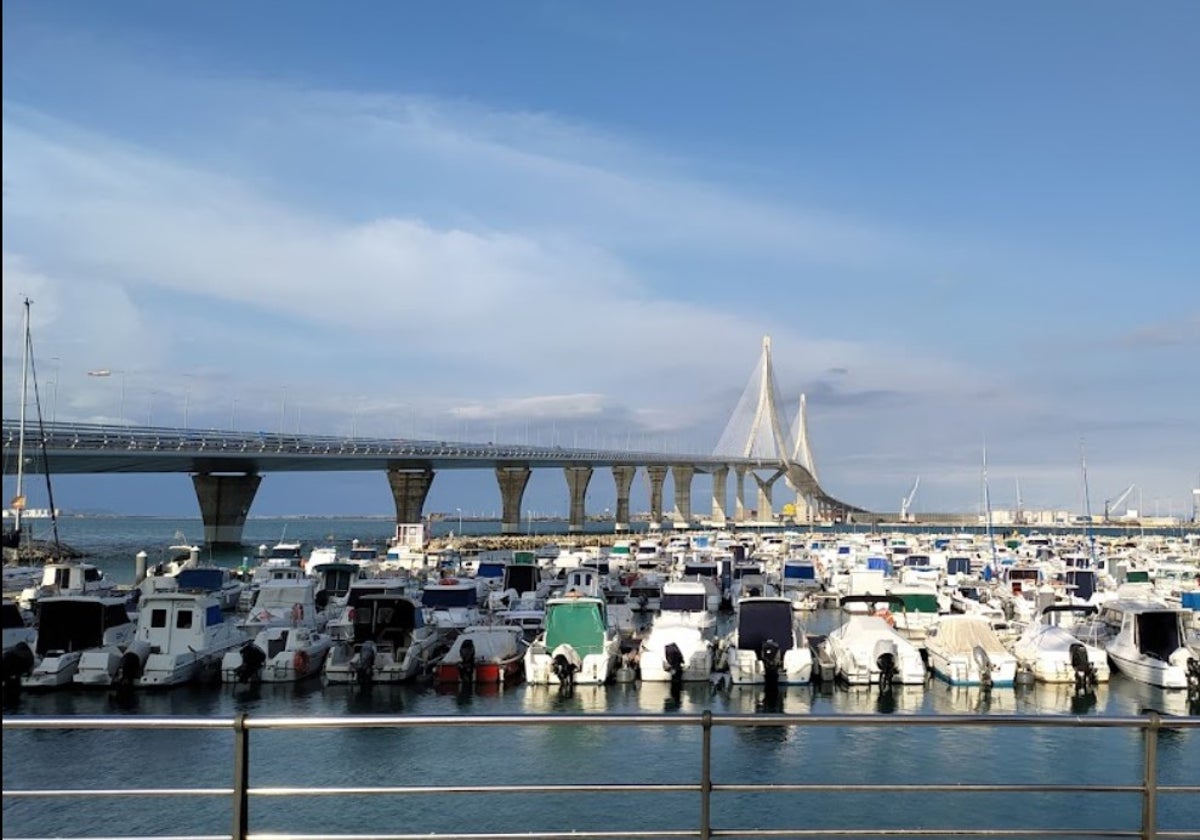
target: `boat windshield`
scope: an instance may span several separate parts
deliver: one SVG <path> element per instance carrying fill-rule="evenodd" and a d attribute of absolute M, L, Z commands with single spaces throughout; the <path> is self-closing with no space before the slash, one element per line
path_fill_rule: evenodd
<path fill-rule="evenodd" d="M 706 603 L 707 599 L 705 593 L 663 593 L 661 600 L 661 611 L 690 611 L 697 612 L 706 610 Z"/>
<path fill-rule="evenodd" d="M 1173 653 L 1181 647 L 1181 639 L 1179 614 L 1173 611 L 1148 611 L 1137 615 L 1137 636 L 1139 651 L 1153 658 L 1167 662 Z"/>
<path fill-rule="evenodd" d="M 739 607 L 738 620 L 738 649 L 758 651 L 766 640 L 772 640 L 778 644 L 781 652 L 793 648 L 793 616 L 790 601 L 743 601 Z"/>

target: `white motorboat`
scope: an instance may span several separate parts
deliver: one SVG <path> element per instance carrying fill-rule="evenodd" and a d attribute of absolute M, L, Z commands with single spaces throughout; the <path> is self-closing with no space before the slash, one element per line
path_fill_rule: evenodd
<path fill-rule="evenodd" d="M 522 676 L 525 647 L 523 632 L 519 626 L 501 624 L 497 625 L 479 625 L 466 628 L 456 639 L 438 665 L 436 671 L 437 681 L 443 683 L 480 684 L 484 683 L 505 685 L 518 682 Z"/>
<path fill-rule="evenodd" d="M 103 571 L 93 564 L 78 561 L 48 562 L 42 568 L 42 576 L 40 585 L 23 590 L 19 597 L 19 605 L 29 610 L 43 598 L 59 596 L 72 596 L 85 595 L 102 596 L 109 595 L 116 589 L 116 584 L 104 576 Z"/>
<path fill-rule="evenodd" d="M 736 625 L 724 641 L 723 663 L 733 684 L 807 684 L 811 679 L 813 658 L 806 635 L 795 616 L 790 597 L 743 597 L 736 608 Z"/>
<path fill-rule="evenodd" d="M 885 690 L 896 684 L 915 685 L 925 684 L 926 668 L 919 650 L 893 626 L 881 612 L 873 609 L 863 612 L 846 609 L 847 605 L 862 601 L 872 608 L 879 604 L 890 603 L 900 607 L 904 603 L 897 596 L 846 596 L 842 598 L 843 622 L 829 633 L 823 645 L 833 660 L 836 676 L 851 685 L 878 685 Z"/>
<path fill-rule="evenodd" d="M 267 627 L 306 627 L 319 631 L 324 630 L 327 620 L 326 611 L 318 609 L 316 602 L 317 579 L 307 577 L 296 580 L 284 580 L 270 581 L 260 586 L 242 627 L 251 635 Z"/>
<path fill-rule="evenodd" d="M 129 617 L 123 597 L 84 596 L 54 596 L 40 599 L 38 605 L 39 618 L 35 662 L 30 672 L 21 682 L 24 688 L 51 689 L 71 684 L 85 656 L 113 665 L 134 636 L 136 625 Z"/>
<path fill-rule="evenodd" d="M 479 606 L 479 586 L 473 579 L 441 578 L 435 583 L 428 583 L 422 588 L 421 603 L 425 610 L 425 623 L 435 628 L 446 636 L 447 647 L 453 637 L 466 628 L 483 622 Z"/>
<path fill-rule="evenodd" d="M 1200 652 L 1188 646 L 1186 621 L 1190 621 L 1189 611 L 1167 606 L 1160 601 L 1120 599 L 1105 602 L 1101 608 L 1100 619 L 1114 631 L 1105 644 L 1105 649 L 1114 667 L 1130 678 L 1154 686 L 1171 689 L 1184 688 L 1194 693 L 1200 692 Z"/>
<path fill-rule="evenodd" d="M 928 630 L 938 622 L 942 611 L 937 587 L 932 585 L 912 584 L 902 585 L 898 584 L 888 588 L 888 593 L 891 597 L 888 610 L 891 621 L 887 622 L 902 636 L 919 647 L 923 646 Z M 949 599 L 947 599 L 947 611 L 949 611 Z"/>
<path fill-rule="evenodd" d="M 937 676 L 953 685 L 1012 686 L 1016 677 L 1017 659 L 1005 647 L 987 618 L 964 614 L 943 616 L 928 632 L 926 639 L 926 650 L 930 667 Z"/>
<path fill-rule="evenodd" d="M 708 608 L 708 590 L 701 581 L 668 581 L 663 585 L 661 609 L 641 645 L 639 659 L 641 678 L 644 682 L 680 682 L 709 680 L 712 670 L 715 645 L 716 617 Z"/>
<path fill-rule="evenodd" d="M 614 675 L 620 656 L 619 638 L 615 630 L 608 625 L 606 604 L 602 598 L 573 594 L 565 597 L 547 599 L 545 606 L 545 631 L 529 646 L 524 659 L 525 678 L 531 684 L 557 684 L 561 686 L 580 684 L 604 684 Z"/>
<path fill-rule="evenodd" d="M 1068 625 L 1075 619 L 1097 614 L 1097 607 L 1072 604 L 1053 604 L 1040 609 L 1011 648 L 1017 658 L 1020 671 L 1031 674 L 1035 681 L 1045 683 L 1073 683 L 1078 689 L 1086 689 L 1109 680 L 1110 673 L 1107 654 L 1102 647 L 1083 642 Z"/>
<path fill-rule="evenodd" d="M 237 606 L 242 592 L 247 585 L 235 575 L 231 569 L 216 566 L 202 565 L 180 570 L 172 579 L 177 589 L 184 590 L 206 591 L 217 597 L 223 610 L 234 610 Z"/>
<path fill-rule="evenodd" d="M 253 639 L 237 649 L 226 652 L 221 661 L 221 678 L 224 683 L 261 682 L 291 682 L 320 674 L 332 644 L 330 635 L 305 626 L 271 626 L 260 630 Z"/>
<path fill-rule="evenodd" d="M 120 686 L 139 687 L 160 687 L 218 678 L 221 659 L 227 651 L 240 647 L 247 639 L 247 633 L 232 622 L 226 622 L 218 598 L 207 592 L 173 591 L 144 594 L 140 604 L 136 637 L 123 654 L 114 682 Z"/>
<path fill-rule="evenodd" d="M 445 634 L 425 622 L 425 612 L 417 601 L 407 596 L 387 593 L 362 596 L 352 608 L 353 636 L 350 640 L 337 641 L 325 661 L 324 674 L 328 683 L 394 683 L 409 680 L 435 666 L 448 647 Z"/>

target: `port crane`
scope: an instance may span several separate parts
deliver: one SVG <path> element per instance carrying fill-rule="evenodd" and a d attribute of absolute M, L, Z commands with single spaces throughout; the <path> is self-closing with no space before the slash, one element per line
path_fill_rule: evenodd
<path fill-rule="evenodd" d="M 1136 488 L 1136 484 L 1132 484 L 1114 499 L 1105 501 L 1104 518 L 1105 523 L 1110 521 L 1110 512 L 1121 506 L 1126 500 L 1134 489 Z"/>
<path fill-rule="evenodd" d="M 909 511 L 915 496 L 921 478 L 918 476 L 911 490 L 906 496 L 901 499 L 901 503 L 899 515 L 900 522 L 908 521 L 909 517 Z"/>

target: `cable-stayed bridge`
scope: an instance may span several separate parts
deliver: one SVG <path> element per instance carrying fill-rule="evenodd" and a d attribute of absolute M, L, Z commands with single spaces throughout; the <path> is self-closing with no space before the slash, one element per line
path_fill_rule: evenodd
<path fill-rule="evenodd" d="M 840 519 L 863 511 L 831 497 L 819 486 L 807 435 L 806 408 L 803 397 L 793 428 L 785 427 L 766 337 L 759 363 L 712 455 L 684 455 L 655 452 L 396 439 L 70 423 L 27 424 L 24 439 L 24 473 L 188 473 L 192 476 L 209 544 L 240 543 L 243 526 L 264 473 L 290 471 L 386 471 L 394 499 L 398 525 L 417 533 L 427 495 L 437 471 L 448 469 L 491 469 L 495 473 L 502 501 L 502 533 L 519 533 L 522 497 L 533 469 L 562 468 L 569 496 L 568 530 L 583 530 L 587 489 L 595 468 L 611 469 L 616 491 L 616 530 L 629 530 L 629 494 L 636 471 L 643 468 L 648 484 L 652 526 L 667 520 L 676 528 L 687 528 L 692 519 L 691 481 L 697 472 L 712 475 L 712 508 L 708 520 L 720 527 L 730 522 L 727 506 L 728 474 L 734 471 L 736 486 L 732 523 L 748 521 L 751 509 L 745 503 L 746 475 L 751 477 L 758 492 L 754 520 L 774 521 L 772 490 L 781 477 L 796 494 L 793 522 Z M 4 474 L 15 474 L 21 442 L 20 423 L 3 421 Z M 675 493 L 669 517 L 664 517 L 663 488 L 669 471 Z"/>

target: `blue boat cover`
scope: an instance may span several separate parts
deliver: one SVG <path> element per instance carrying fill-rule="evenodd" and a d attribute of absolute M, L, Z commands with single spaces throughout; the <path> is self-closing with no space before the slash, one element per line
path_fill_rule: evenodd
<path fill-rule="evenodd" d="M 816 580 L 816 570 L 814 564 L 787 563 L 784 567 L 784 579 L 803 580 Z"/>
<path fill-rule="evenodd" d="M 1194 610 L 1200 611 L 1200 591 L 1190 591 L 1181 593 L 1181 603 L 1183 607 Z"/>
<path fill-rule="evenodd" d="M 867 557 L 867 568 L 874 570 L 881 570 L 888 574 L 891 572 L 891 565 L 886 557 Z"/>
<path fill-rule="evenodd" d="M 219 568 L 193 568 L 180 571 L 176 576 L 176 581 L 180 590 L 200 590 L 212 592 L 219 591 L 222 587 L 224 576 L 224 570 Z"/>

